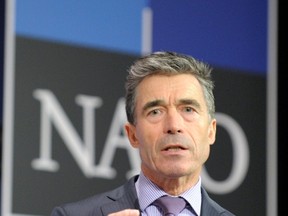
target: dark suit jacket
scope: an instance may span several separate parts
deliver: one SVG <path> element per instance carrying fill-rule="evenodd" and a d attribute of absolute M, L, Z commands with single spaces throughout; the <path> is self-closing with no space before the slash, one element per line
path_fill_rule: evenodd
<path fill-rule="evenodd" d="M 54 208 L 50 216 L 106 216 L 111 213 L 126 209 L 140 209 L 135 187 L 135 183 L 138 177 L 136 176 L 131 178 L 128 182 L 121 186 L 111 191 L 106 192 L 88 198 L 77 202 L 65 204 Z M 202 187 L 202 199 L 201 216 L 233 216 L 235 215 L 223 208 L 211 199 L 208 195 L 206 191 Z"/>

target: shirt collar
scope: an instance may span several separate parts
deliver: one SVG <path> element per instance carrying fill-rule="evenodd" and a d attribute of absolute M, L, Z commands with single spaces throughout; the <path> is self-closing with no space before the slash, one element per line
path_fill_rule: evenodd
<path fill-rule="evenodd" d="M 195 186 L 189 189 L 180 195 L 182 197 L 188 202 L 193 209 L 197 215 L 200 215 L 202 199 L 201 190 L 201 177 L 199 177 L 199 179 Z"/>
<path fill-rule="evenodd" d="M 140 209 L 143 211 L 157 199 L 162 196 L 167 194 L 161 189 L 147 178 L 141 171 L 138 179 L 135 184 L 136 189 L 139 200 Z M 200 216 L 201 204 L 202 197 L 201 194 L 201 177 L 199 177 L 199 180 L 195 186 L 189 189 L 180 195 L 182 197 L 187 201 L 194 210 L 198 216 L 199 214 Z"/>
<path fill-rule="evenodd" d="M 167 194 L 156 185 L 149 180 L 141 171 L 138 179 L 135 184 L 138 197 L 139 197 L 139 201 L 140 209 L 143 210 L 145 209 L 155 201 L 155 200 L 164 195 L 166 195 Z"/>

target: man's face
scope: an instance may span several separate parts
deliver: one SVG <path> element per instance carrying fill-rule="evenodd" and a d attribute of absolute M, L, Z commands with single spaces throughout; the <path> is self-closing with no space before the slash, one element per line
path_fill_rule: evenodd
<path fill-rule="evenodd" d="M 168 178 L 170 179 L 182 177 L 199 176 L 203 163 L 207 160 L 210 150 L 210 145 L 214 143 L 216 130 L 216 119 L 210 121 L 202 89 L 197 79 L 193 76 L 189 74 L 182 74 L 170 76 L 158 75 L 145 78 L 138 87 L 136 92 L 135 125 L 127 124 L 126 129 L 127 134 L 132 146 L 139 149 L 140 155 L 142 161 L 141 168 L 145 175 L 151 178 Z"/>

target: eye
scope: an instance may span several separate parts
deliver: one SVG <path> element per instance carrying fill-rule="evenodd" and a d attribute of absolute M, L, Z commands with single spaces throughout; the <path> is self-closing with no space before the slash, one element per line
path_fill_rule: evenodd
<path fill-rule="evenodd" d="M 195 110 L 191 107 L 184 107 L 183 110 L 184 112 L 188 112 L 189 113 L 194 111 Z"/>
<path fill-rule="evenodd" d="M 150 116 L 153 116 L 161 114 L 161 113 L 160 109 L 154 109 L 148 112 L 149 117 Z"/>

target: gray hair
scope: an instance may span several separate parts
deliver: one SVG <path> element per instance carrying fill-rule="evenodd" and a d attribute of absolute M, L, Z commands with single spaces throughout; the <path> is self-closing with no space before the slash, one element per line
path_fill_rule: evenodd
<path fill-rule="evenodd" d="M 136 88 L 144 78 L 149 76 L 158 74 L 167 76 L 181 74 L 190 74 L 196 77 L 202 87 L 210 119 L 214 118 L 215 112 L 215 104 L 213 92 L 214 84 L 211 77 L 211 73 L 212 69 L 209 65 L 194 58 L 190 56 L 173 52 L 155 52 L 153 53 L 142 57 L 135 61 L 133 65 L 129 68 L 125 86 L 126 92 L 126 113 L 128 121 L 132 124 L 135 124 L 135 109 L 136 103 L 135 99 L 136 95 Z"/>

